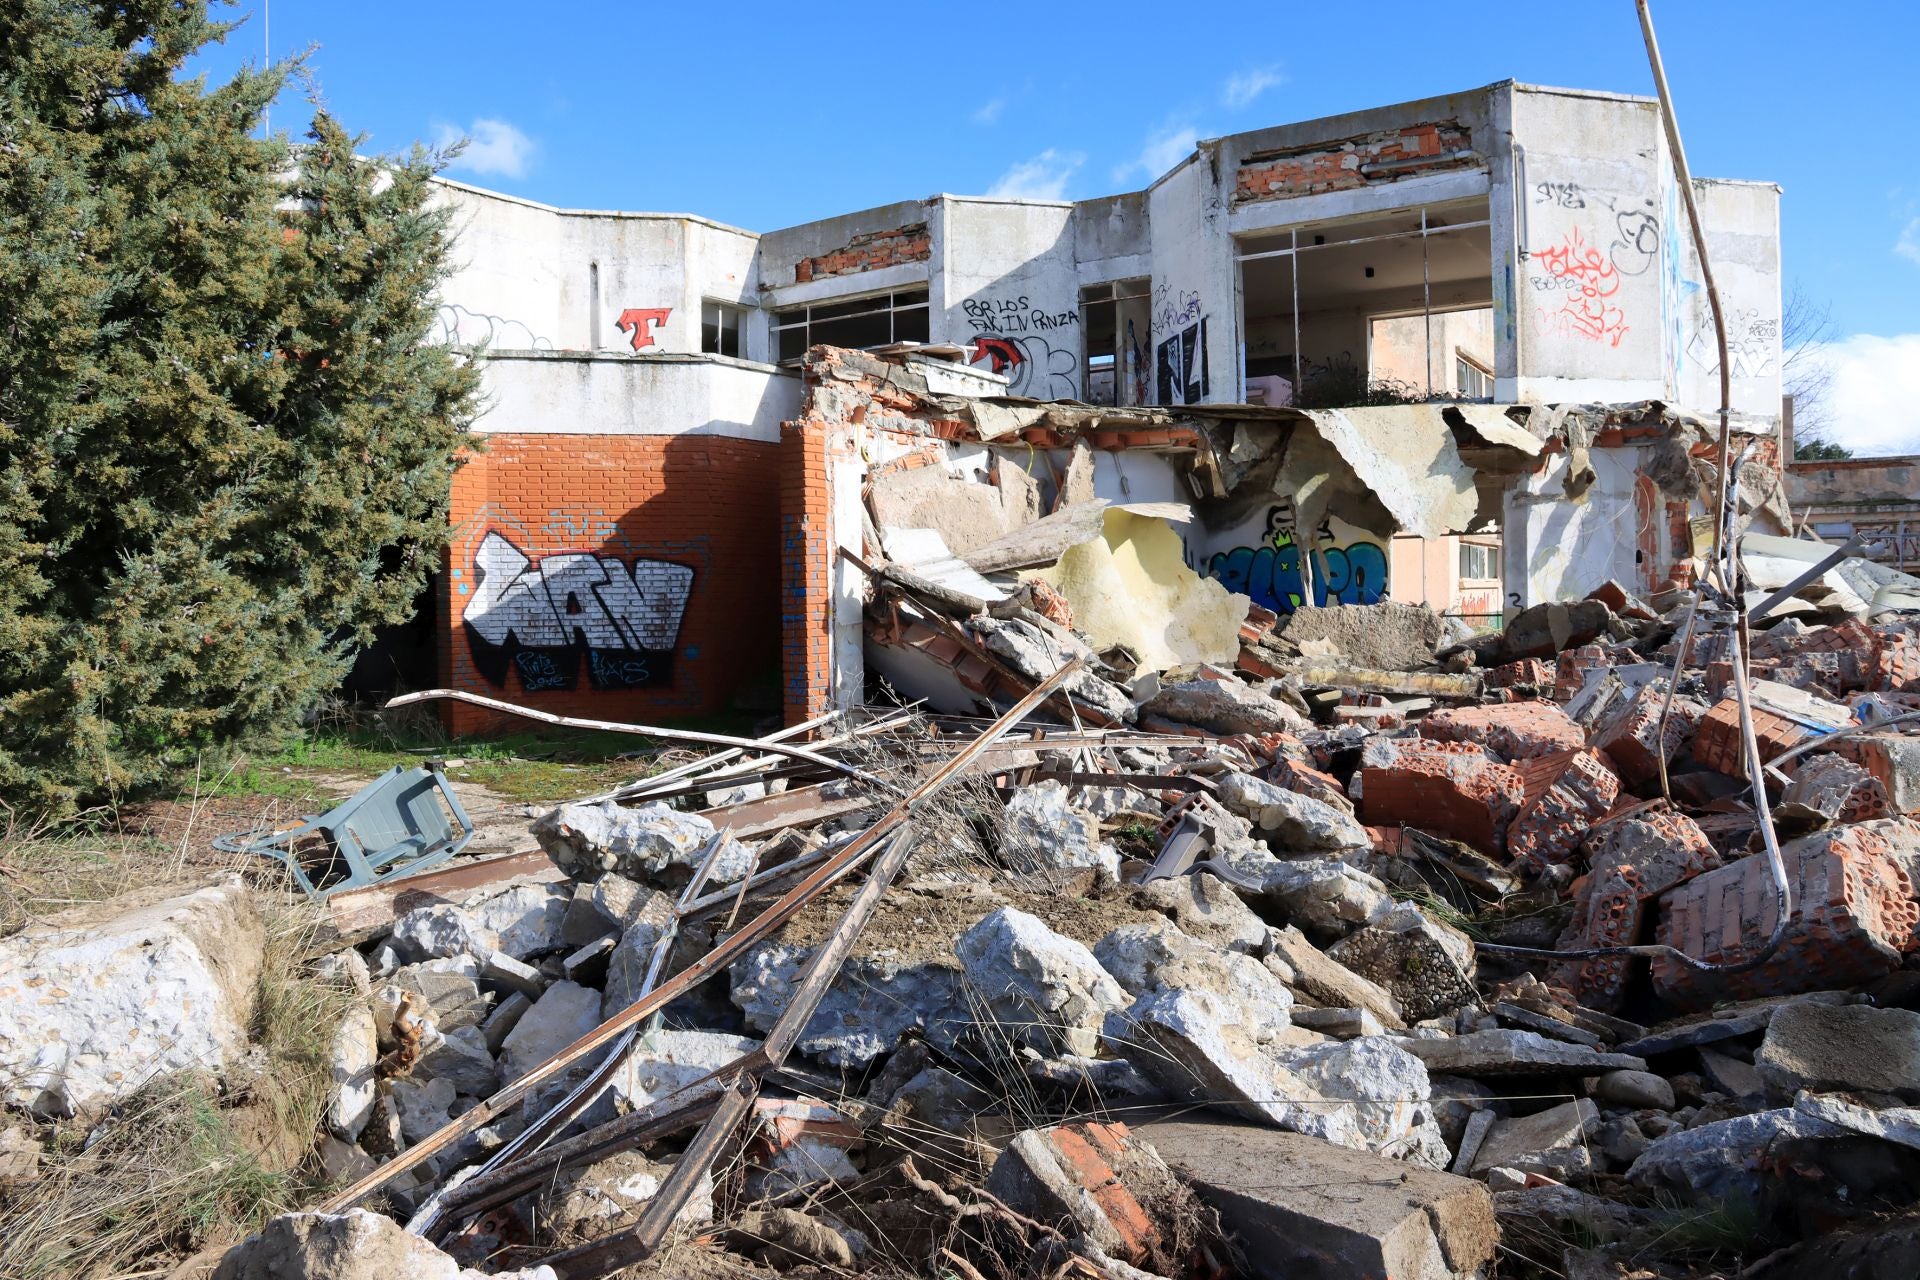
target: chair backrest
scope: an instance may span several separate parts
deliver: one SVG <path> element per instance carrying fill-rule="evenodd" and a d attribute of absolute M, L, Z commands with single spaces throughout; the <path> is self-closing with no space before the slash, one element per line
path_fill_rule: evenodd
<path fill-rule="evenodd" d="M 388 775 L 323 819 L 350 860 L 362 860 L 372 873 L 395 861 L 429 854 L 470 833 L 463 816 L 457 827 L 438 774 L 425 768 L 404 769 L 398 766 Z"/>

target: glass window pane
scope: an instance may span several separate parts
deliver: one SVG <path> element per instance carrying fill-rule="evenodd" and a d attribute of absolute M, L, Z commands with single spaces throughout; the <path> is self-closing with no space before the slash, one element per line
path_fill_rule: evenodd
<path fill-rule="evenodd" d="M 778 330 L 778 359 L 782 361 L 799 359 L 804 356 L 808 348 L 808 328 L 802 324 Z"/>

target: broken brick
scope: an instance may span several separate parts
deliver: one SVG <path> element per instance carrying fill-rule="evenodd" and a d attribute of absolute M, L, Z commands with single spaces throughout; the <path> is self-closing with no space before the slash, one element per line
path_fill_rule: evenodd
<path fill-rule="evenodd" d="M 1861 985 L 1893 971 L 1919 943 L 1920 906 L 1887 832 L 1897 827 L 1903 838 L 1914 830 L 1909 824 L 1883 821 L 1828 829 L 1789 843 L 1783 849 L 1791 905 L 1789 922 L 1780 947 L 1761 964 L 1733 972 L 1697 969 L 1666 956 L 1653 960 L 1652 973 L 1657 994 L 1682 1009 L 1703 1009 L 1723 1000 L 1775 996 Z M 1778 900 L 1766 857 L 1757 854 L 1689 880 L 1664 896 L 1657 940 L 1701 961 L 1729 965 L 1756 955 L 1771 937 L 1778 914 Z"/>
<path fill-rule="evenodd" d="M 1892 809 L 1900 813 L 1920 812 L 1920 738 L 1893 731 L 1862 733 L 1832 743 L 1832 752 L 1861 766 L 1883 786 Z"/>
<path fill-rule="evenodd" d="M 1535 870 L 1570 862 L 1590 827 L 1611 810 L 1620 794 L 1619 779 L 1596 752 L 1582 749 L 1516 762 L 1514 767 L 1523 775 L 1523 800 L 1508 833 L 1508 854 L 1531 864 Z"/>
<path fill-rule="evenodd" d="M 1702 765 L 1730 776 L 1744 778 L 1747 772 L 1741 739 L 1739 710 L 1736 698 L 1729 697 L 1714 705 L 1701 719 L 1694 738 L 1693 755 Z M 1795 722 L 1754 705 L 1751 714 L 1762 763 L 1769 761 L 1802 742 L 1810 731 Z"/>
<path fill-rule="evenodd" d="M 1353 804 L 1336 779 L 1331 775 L 1289 758 L 1277 757 L 1269 773 L 1270 780 L 1289 790 L 1322 802 L 1344 813 L 1353 813 Z"/>
<path fill-rule="evenodd" d="M 1490 689 L 1503 689 L 1517 687 L 1528 687 L 1544 690 L 1551 689 L 1554 683 L 1554 669 L 1542 659 L 1530 659 L 1519 660 L 1495 667 L 1487 671 L 1484 676 L 1485 686 Z"/>
<path fill-rule="evenodd" d="M 1610 665 L 1610 660 L 1605 647 L 1597 644 L 1586 644 L 1560 652 L 1557 659 L 1553 698 L 1556 702 L 1564 703 L 1572 700 L 1584 686 L 1586 670 Z"/>
<path fill-rule="evenodd" d="M 1782 804 L 1804 806 L 1830 823 L 1850 823 L 1868 821 L 1889 816 L 1892 808 L 1885 785 L 1863 766 L 1835 753 L 1819 752 L 1802 760 L 1782 796 Z"/>
<path fill-rule="evenodd" d="M 1420 736 L 1439 741 L 1468 742 L 1483 745 L 1507 762 L 1553 755 L 1585 746 L 1585 733 L 1555 704 L 1544 701 L 1525 701 L 1440 710 L 1428 716 L 1419 725 Z"/>
<path fill-rule="evenodd" d="M 1405 739 L 1376 739 L 1363 750 L 1363 767 L 1371 755 L 1386 762 L 1361 769 L 1361 812 L 1367 825 L 1405 825 L 1463 841 L 1483 853 L 1504 853 L 1507 833 L 1525 792 L 1521 773 L 1511 766 L 1499 762 L 1485 749 L 1472 744 Z M 1388 742 L 1397 749 L 1390 755 L 1374 748 Z"/>
<path fill-rule="evenodd" d="M 1666 678 L 1655 678 L 1610 712 L 1596 728 L 1592 744 L 1610 758 L 1622 779 L 1634 786 L 1649 787 L 1657 785 L 1662 755 L 1669 764 L 1687 739 L 1692 738 L 1706 709 L 1690 698 L 1674 697 L 1663 738 L 1659 730 L 1668 687 Z"/>
<path fill-rule="evenodd" d="M 1646 913 L 1646 895 L 1640 874 L 1631 865 L 1613 865 L 1587 878 L 1576 898 L 1575 912 L 1557 945 L 1559 950 L 1581 950 L 1637 944 Z M 1623 1003 L 1632 957 L 1618 955 L 1589 957 L 1555 966 L 1554 979 L 1572 993 L 1581 1005 L 1606 1012 L 1617 1011 Z"/>

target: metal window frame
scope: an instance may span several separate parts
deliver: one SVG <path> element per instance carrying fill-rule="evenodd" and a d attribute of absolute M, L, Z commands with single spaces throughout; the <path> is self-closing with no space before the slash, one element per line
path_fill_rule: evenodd
<path fill-rule="evenodd" d="M 814 345 L 812 331 L 814 324 L 863 319 L 879 315 L 889 316 L 888 340 L 868 346 L 885 346 L 900 341 L 897 332 L 897 317 L 906 311 L 925 310 L 928 314 L 928 334 L 932 334 L 930 286 L 922 285 L 910 288 L 897 288 L 866 294 L 840 295 L 770 311 L 773 353 L 778 356 L 781 334 L 798 329 L 805 335 L 804 351 Z M 870 309 L 826 317 L 816 321 L 812 313 L 817 308 L 843 305 L 869 299 L 876 301 L 885 300 L 885 304 Z M 921 293 L 921 300 L 900 305 L 894 301 L 901 294 Z M 788 357 L 777 362 L 789 365 L 798 363 L 799 357 Z M 799 317 L 782 323 L 783 317 Z"/>

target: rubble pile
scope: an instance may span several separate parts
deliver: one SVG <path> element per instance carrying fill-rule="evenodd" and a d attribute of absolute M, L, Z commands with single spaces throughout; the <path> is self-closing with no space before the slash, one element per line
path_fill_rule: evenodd
<path fill-rule="evenodd" d="M 1712 1247 L 1820 1261 L 1908 1238 L 1920 1163 L 1920 751 L 1920 621 L 1895 615 L 1755 628 L 1749 694 L 1789 907 L 1785 922 L 1744 762 L 1729 657 L 1707 629 L 1680 651 L 1692 594 L 1673 590 L 1642 604 L 1612 583 L 1589 600 L 1523 612 L 1500 634 L 1461 637 L 1406 605 L 1251 612 L 1237 663 L 1138 673 L 1040 612 L 954 621 L 1002 666 L 1002 720 L 848 716 L 819 735 L 843 768 L 729 755 L 543 814 L 531 829 L 546 856 L 439 871 L 334 898 L 348 941 L 325 965 L 361 997 L 336 1029 L 323 1158 L 348 1190 L 234 1249 L 218 1274 L 372 1275 L 398 1257 L 417 1274 L 600 1275 L 650 1256 L 669 1273 L 701 1274 L 687 1250 L 726 1254 L 747 1274 L 1471 1277 L 1503 1255 L 1502 1274 L 1689 1274 L 1703 1257 L 1676 1223 L 1749 1214 L 1753 1238 Z M 65 1028 L 33 975 L 108 964 L 142 933 L 161 980 L 189 993 L 245 980 L 202 935 L 232 909 L 213 891 L 142 910 L 100 933 L 94 960 L 57 929 L 0 942 L 0 1044 L 14 1105 L 49 1113 L 99 1107 L 140 1078 L 101 1043 L 136 1043 L 123 1000 L 71 1006 L 84 1025 Z M 191 1019 L 202 1063 L 232 1056 L 234 1007 Z M 912 609 L 911 590 L 882 587 L 872 610 Z"/>

